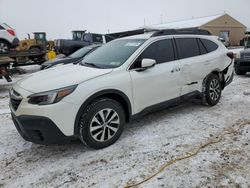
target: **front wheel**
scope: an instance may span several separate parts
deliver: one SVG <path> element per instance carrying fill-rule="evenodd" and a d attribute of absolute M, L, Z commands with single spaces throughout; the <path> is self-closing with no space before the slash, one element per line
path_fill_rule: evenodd
<path fill-rule="evenodd" d="M 221 97 L 221 90 L 222 92 L 221 84 L 220 80 L 218 76 L 214 74 L 213 74 L 209 77 L 208 78 L 205 87 L 205 98 L 208 105 L 212 106 L 216 105 L 219 101 Z"/>
<path fill-rule="evenodd" d="M 8 53 L 10 50 L 10 46 L 7 42 L 0 40 L 0 54 L 3 53 L 1 54 L 5 53 Z"/>
<path fill-rule="evenodd" d="M 109 146 L 116 142 L 122 133 L 124 127 L 125 121 L 125 116 L 124 111 L 121 105 L 117 102 L 111 99 L 106 98 L 102 98 L 95 101 L 90 104 L 84 111 L 80 119 L 79 124 L 79 133 L 81 141 L 91 148 L 98 149 L 104 148 Z"/>
<path fill-rule="evenodd" d="M 245 75 L 246 73 L 246 71 L 242 71 L 237 69 L 235 69 L 235 73 L 238 75 Z"/>

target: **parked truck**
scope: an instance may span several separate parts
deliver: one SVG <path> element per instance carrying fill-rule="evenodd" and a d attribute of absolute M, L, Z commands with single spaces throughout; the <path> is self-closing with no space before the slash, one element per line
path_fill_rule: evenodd
<path fill-rule="evenodd" d="M 11 58 L 15 61 L 13 61 L 13 66 L 18 66 L 36 64 L 40 64 L 46 61 L 46 55 L 48 51 L 54 48 L 54 41 L 47 41 L 45 32 L 33 32 L 34 36 L 32 39 L 28 33 L 28 38 L 19 41 L 15 34 L 12 38 L 13 41 L 18 41 L 18 44 L 14 46 L 11 48 L 6 48 L 1 41 L 4 41 L 0 39 L 0 57 L 7 58 Z M 0 29 L 1 33 L 7 33 L 8 30 Z M 7 45 L 5 46 L 9 46 L 11 45 Z M 4 43 L 7 44 L 7 42 Z"/>
<path fill-rule="evenodd" d="M 94 44 L 99 44 L 106 43 L 114 39 L 116 39 L 115 38 L 108 35 L 93 33 L 89 33 L 85 31 L 87 30 L 78 30 L 76 31 L 72 31 L 72 39 L 63 39 L 55 40 L 55 48 L 58 53 L 63 53 L 61 54 L 69 55 L 80 49 L 80 48 Z"/>
<path fill-rule="evenodd" d="M 235 64 L 235 73 L 238 75 L 244 75 L 248 72 L 250 72 L 250 40 L 247 36 L 247 39 L 245 41 L 245 49 L 240 52 L 236 57 Z"/>

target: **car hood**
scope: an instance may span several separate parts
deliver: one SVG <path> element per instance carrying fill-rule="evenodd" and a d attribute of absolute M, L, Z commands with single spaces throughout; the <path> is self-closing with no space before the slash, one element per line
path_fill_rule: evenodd
<path fill-rule="evenodd" d="M 75 65 L 69 64 L 71 65 L 67 65 L 59 67 L 49 69 L 35 73 L 32 74 L 17 82 L 16 84 L 22 88 L 33 93 L 48 91 L 65 87 L 78 84 L 83 82 L 103 75 L 112 72 L 112 69 L 101 69 L 83 66 L 81 65 Z"/>
<path fill-rule="evenodd" d="M 242 54 L 246 53 L 250 53 L 250 48 L 247 48 L 242 51 L 241 52 Z"/>

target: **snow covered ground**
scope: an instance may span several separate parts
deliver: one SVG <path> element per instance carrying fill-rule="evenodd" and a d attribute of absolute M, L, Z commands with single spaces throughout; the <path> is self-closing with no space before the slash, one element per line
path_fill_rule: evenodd
<path fill-rule="evenodd" d="M 116 144 L 101 150 L 93 150 L 83 146 L 79 141 L 66 145 L 44 146 L 34 144 L 24 141 L 17 132 L 11 120 L 8 108 L 8 89 L 12 86 L 4 80 L 0 80 L 0 187 L 102 187 L 106 188 L 113 187 L 122 187 L 141 180 L 157 172 L 160 167 L 169 161 L 183 155 L 211 139 L 235 124 L 239 120 L 250 120 L 250 75 L 244 76 L 235 76 L 234 82 L 223 91 L 221 100 L 217 106 L 213 107 L 204 106 L 195 100 L 177 107 L 153 113 L 131 123 L 127 124 L 123 134 Z M 196 156 L 177 162 L 152 179 L 138 187 L 241 187 L 246 188 L 250 187 L 250 125 L 241 128 L 238 134 L 226 135 L 221 142 L 215 144 L 202 149 Z M 24 75 L 16 75 L 14 81 L 20 79 Z M 32 72 L 35 67 L 31 67 L 28 72 Z"/>

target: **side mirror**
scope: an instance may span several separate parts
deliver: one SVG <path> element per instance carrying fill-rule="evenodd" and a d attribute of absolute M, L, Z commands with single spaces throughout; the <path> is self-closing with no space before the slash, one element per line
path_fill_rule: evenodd
<path fill-rule="evenodd" d="M 141 68 L 146 69 L 150 68 L 154 66 L 155 66 L 156 62 L 156 60 L 152 59 L 143 59 L 141 63 Z"/>

